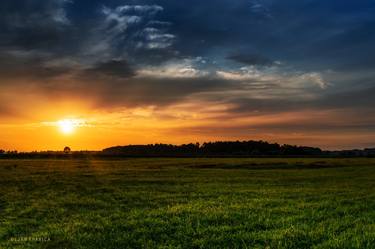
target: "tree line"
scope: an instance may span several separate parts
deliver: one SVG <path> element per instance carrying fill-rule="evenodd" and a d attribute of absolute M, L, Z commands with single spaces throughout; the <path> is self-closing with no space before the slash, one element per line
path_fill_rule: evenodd
<path fill-rule="evenodd" d="M 180 145 L 162 144 L 137 145 L 119 146 L 108 148 L 102 151 L 102 155 L 113 156 L 155 156 L 153 157 L 162 156 L 196 156 L 263 156 L 292 155 L 298 156 L 307 155 L 318 155 L 322 153 L 322 149 L 302 146 L 284 145 L 280 145 L 276 143 L 270 143 L 263 141 L 242 141 L 228 142 L 222 141 L 220 142 L 210 142 L 201 144 L 197 143 L 193 143 Z"/>
<path fill-rule="evenodd" d="M 290 157 L 296 156 L 307 157 L 375 157 L 375 149 L 353 150 L 331 151 L 324 151 L 319 148 L 313 147 L 289 145 L 287 144 L 281 145 L 277 143 L 271 143 L 263 141 L 221 141 L 217 142 L 209 142 L 201 144 L 197 143 L 181 144 L 183 145 L 161 144 L 135 145 L 119 146 L 107 148 L 101 151 L 72 151 L 68 146 L 59 151 L 26 152 L 8 151 L 0 150 L 0 158 L 82 158 L 93 157 L 97 158 L 120 157 L 281 157 L 285 156 Z"/>

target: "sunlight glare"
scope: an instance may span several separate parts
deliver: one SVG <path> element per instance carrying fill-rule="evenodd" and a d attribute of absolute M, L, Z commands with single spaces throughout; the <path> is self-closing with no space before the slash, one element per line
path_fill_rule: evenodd
<path fill-rule="evenodd" d="M 63 134 L 72 134 L 77 126 L 78 125 L 76 121 L 75 120 L 65 119 L 66 120 L 62 120 L 58 121 L 58 126 L 60 130 Z"/>

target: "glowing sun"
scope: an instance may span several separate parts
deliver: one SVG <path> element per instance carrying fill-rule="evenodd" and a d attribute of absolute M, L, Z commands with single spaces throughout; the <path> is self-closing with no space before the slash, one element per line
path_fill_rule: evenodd
<path fill-rule="evenodd" d="M 66 120 L 61 120 L 57 122 L 59 129 L 63 134 L 72 134 L 75 130 L 78 125 L 78 124 L 75 120 L 65 119 Z"/>

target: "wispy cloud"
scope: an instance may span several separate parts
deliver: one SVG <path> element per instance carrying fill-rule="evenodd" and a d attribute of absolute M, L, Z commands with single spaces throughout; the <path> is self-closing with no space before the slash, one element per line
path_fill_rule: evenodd
<path fill-rule="evenodd" d="M 103 21 L 96 30 L 92 32 L 93 36 L 88 42 L 88 48 L 87 53 L 93 56 L 100 56 L 107 59 L 118 58 L 125 58 L 135 51 L 151 49 L 165 49 L 171 46 L 176 36 L 166 32 L 166 27 L 160 27 L 161 22 L 154 18 L 158 13 L 163 11 L 163 7 L 156 5 L 125 5 L 114 8 L 104 7 L 102 9 L 102 15 Z"/>
<path fill-rule="evenodd" d="M 205 77 L 209 75 L 209 72 L 200 68 L 199 59 L 186 59 L 178 61 L 174 60 L 160 66 L 154 67 L 148 67 L 138 70 L 138 77 L 143 78 L 143 77 L 152 78 L 162 79 L 185 78 L 194 78 L 196 79 Z"/>

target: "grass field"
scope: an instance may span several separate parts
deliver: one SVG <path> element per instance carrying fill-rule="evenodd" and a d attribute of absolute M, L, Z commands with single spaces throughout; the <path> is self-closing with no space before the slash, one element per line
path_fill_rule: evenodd
<path fill-rule="evenodd" d="M 118 160 L 0 160 L 0 248 L 182 248 L 375 248 L 375 159 L 130 159 Z"/>

